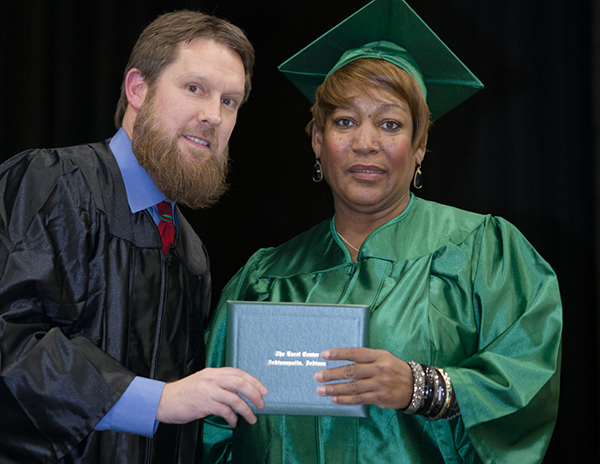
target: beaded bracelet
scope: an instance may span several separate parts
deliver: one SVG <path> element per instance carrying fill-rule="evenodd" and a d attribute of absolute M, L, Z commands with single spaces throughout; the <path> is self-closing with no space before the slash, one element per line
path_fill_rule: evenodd
<path fill-rule="evenodd" d="M 423 407 L 424 399 L 425 390 L 424 392 L 425 374 L 421 365 L 412 361 L 407 362 L 411 368 L 413 377 L 413 392 L 411 400 L 407 408 L 401 411 L 405 413 L 405 414 L 414 415 Z"/>
<path fill-rule="evenodd" d="M 408 363 L 411 368 L 413 376 L 413 393 L 409 405 L 401 411 L 406 414 L 412 415 L 416 414 L 421 415 L 427 420 L 450 420 L 460 415 L 460 409 L 448 374 L 441 368 L 427 366 L 411 361 Z"/>

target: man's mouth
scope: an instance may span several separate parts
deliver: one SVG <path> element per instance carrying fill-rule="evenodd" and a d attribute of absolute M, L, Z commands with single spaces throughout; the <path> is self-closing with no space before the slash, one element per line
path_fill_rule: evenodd
<path fill-rule="evenodd" d="M 188 135 L 184 135 L 184 137 L 193 142 L 197 144 L 209 147 L 211 145 L 209 141 L 204 139 Z"/>

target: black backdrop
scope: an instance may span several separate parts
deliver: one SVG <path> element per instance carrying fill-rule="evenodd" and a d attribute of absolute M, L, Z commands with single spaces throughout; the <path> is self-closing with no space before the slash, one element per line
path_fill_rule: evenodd
<path fill-rule="evenodd" d="M 429 152 L 423 165 L 424 185 L 422 197 L 482 213 L 501 215 L 517 225 L 558 272 L 564 304 L 564 332 L 562 389 L 559 421 L 545 463 L 595 462 L 598 455 L 598 327 L 596 285 L 595 179 L 592 92 L 592 36 L 593 0 L 537 2 L 530 0 L 412 0 L 410 4 L 486 85 L 485 89 L 435 123 L 430 135 Z M 113 116 L 122 74 L 129 52 L 141 30 L 159 13 L 182 8 L 198 9 L 225 17 L 244 29 L 255 46 L 257 57 L 251 100 L 242 108 L 231 142 L 231 154 L 234 159 L 230 192 L 212 210 L 185 213 L 208 247 L 212 263 L 215 298 L 230 277 L 256 248 L 279 244 L 333 213 L 327 186 L 311 182 L 313 158 L 308 137 L 302 131 L 309 118 L 309 104 L 276 69 L 277 65 L 360 7 L 368 0 L 274 0 L 234 1 L 118 0 L 75 1 L 22 0 L 0 3 L 0 162 L 25 148 L 61 146 L 99 140 L 113 135 Z"/>

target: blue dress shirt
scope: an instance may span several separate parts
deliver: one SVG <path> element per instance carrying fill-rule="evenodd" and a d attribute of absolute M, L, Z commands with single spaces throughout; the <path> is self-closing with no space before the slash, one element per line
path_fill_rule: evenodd
<path fill-rule="evenodd" d="M 111 430 L 119 432 L 128 432 L 148 437 L 152 437 L 158 426 L 156 415 L 165 382 L 141 377 L 135 377 L 121 397 L 110 410 L 96 426 L 94 430 Z M 157 225 L 161 219 L 156 204 L 167 199 L 158 189 L 146 172 L 139 164 L 131 148 L 131 142 L 122 127 L 111 140 L 109 145 L 115 157 L 125 184 L 128 202 L 132 213 L 136 213 L 145 209 L 149 211 Z M 174 223 L 177 228 L 177 219 L 174 212 Z"/>

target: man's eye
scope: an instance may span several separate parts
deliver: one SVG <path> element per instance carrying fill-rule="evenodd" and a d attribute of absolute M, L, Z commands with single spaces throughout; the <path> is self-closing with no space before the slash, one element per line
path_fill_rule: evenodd
<path fill-rule="evenodd" d="M 234 100 L 230 98 L 223 98 L 221 102 L 227 106 L 235 106 L 236 103 L 235 100 Z"/>
<path fill-rule="evenodd" d="M 197 85 L 188 85 L 188 90 L 192 92 L 193 93 L 197 93 L 201 90 L 200 89 Z"/>

